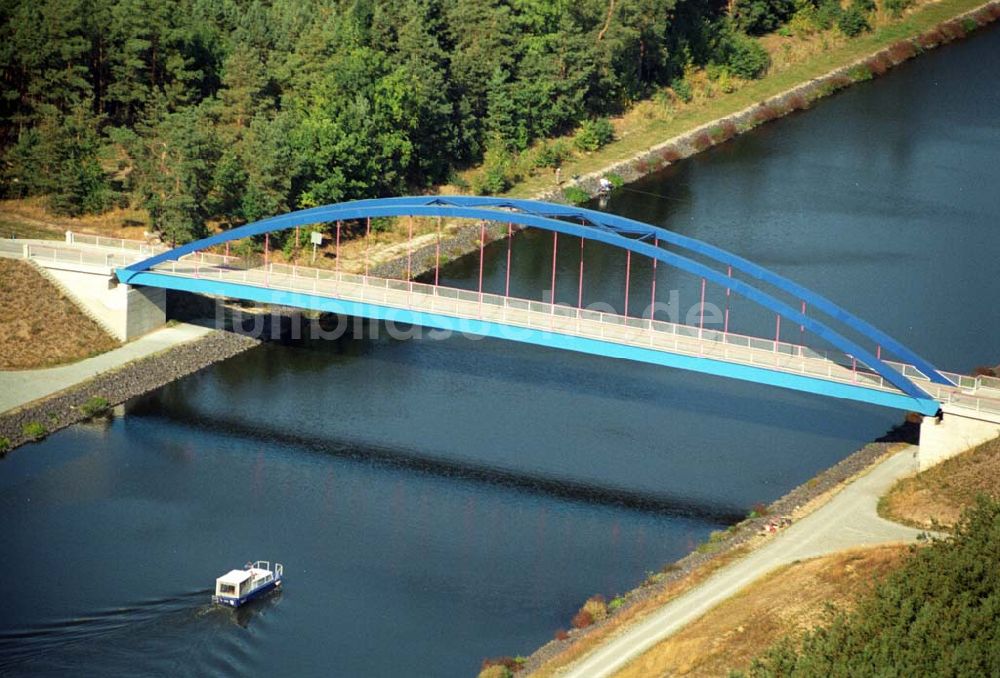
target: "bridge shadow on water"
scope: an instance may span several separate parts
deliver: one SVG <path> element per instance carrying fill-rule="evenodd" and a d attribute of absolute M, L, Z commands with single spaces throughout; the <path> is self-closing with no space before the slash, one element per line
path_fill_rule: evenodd
<path fill-rule="evenodd" d="M 693 413 L 705 417 L 812 434 L 820 433 L 827 438 L 856 442 L 854 433 L 859 415 L 884 419 L 885 431 L 900 419 L 895 412 L 846 400 L 831 402 L 830 398 L 713 376 L 489 338 L 468 340 L 460 336 L 439 340 L 428 338 L 417 327 L 412 338 L 394 339 L 384 322 L 364 319 L 358 328 L 349 323 L 347 333 L 333 340 L 309 339 L 307 324 L 300 339 L 281 338 L 255 349 L 253 353 L 268 352 L 267 360 L 253 360 L 254 369 L 227 369 L 225 364 L 216 371 L 230 388 L 259 386 L 261 380 L 328 370 L 334 361 L 377 357 L 378 362 L 408 368 L 415 365 L 457 378 L 488 378 L 502 382 L 544 387 L 547 391 L 593 395 L 627 405 L 635 402 L 662 407 L 664 411 Z M 400 323 L 395 330 L 404 336 L 411 328 Z M 284 346 L 295 348 L 293 353 L 274 349 Z"/>
<path fill-rule="evenodd" d="M 592 505 L 602 505 L 666 516 L 696 519 L 719 525 L 730 525 L 743 519 L 748 510 L 744 507 L 716 502 L 706 502 L 673 495 L 635 491 L 622 487 L 581 482 L 553 476 L 486 465 L 465 460 L 436 456 L 399 447 L 379 446 L 366 442 L 298 435 L 264 423 L 254 424 L 232 417 L 206 416 L 180 399 L 172 399 L 167 403 L 155 396 L 143 396 L 130 402 L 126 409 L 126 417 L 159 418 L 208 431 L 251 441 L 291 447 L 331 456 L 351 462 L 444 478 L 454 481 L 480 484 Z"/>

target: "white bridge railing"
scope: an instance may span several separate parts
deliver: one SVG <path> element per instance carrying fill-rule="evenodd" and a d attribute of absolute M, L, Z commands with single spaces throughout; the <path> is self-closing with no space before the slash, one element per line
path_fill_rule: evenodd
<path fill-rule="evenodd" d="M 498 322 L 511 327 L 543 330 L 702 357 L 811 376 L 898 393 L 898 389 L 853 356 L 835 351 L 817 351 L 802 345 L 648 318 L 626 317 L 619 314 L 420 283 L 270 262 L 265 268 L 250 268 L 242 257 L 196 252 L 155 267 L 156 272 L 189 277 L 202 277 L 285 290 L 310 293 L 404 310 L 439 313 L 462 319 Z M 18 244 L 27 258 L 111 269 L 136 263 L 168 248 L 137 241 L 67 232 L 66 243 L 42 244 L 3 240 L 3 246 Z M 913 365 L 885 360 L 886 364 L 918 383 L 932 398 L 979 412 L 1000 413 L 1000 378 L 940 372 L 956 386 L 937 385 Z"/>
<path fill-rule="evenodd" d="M 896 387 L 850 356 L 816 351 L 801 345 L 646 318 L 627 317 L 612 313 L 427 284 L 282 264 L 270 264 L 265 268 L 242 268 L 239 258 L 199 252 L 155 267 L 157 272 L 173 275 L 215 279 L 283 290 L 308 293 L 406 310 L 439 313 L 461 319 L 499 322 L 512 328 L 520 327 L 548 331 L 695 356 L 712 358 L 859 385 L 890 392 L 899 392 Z M 915 368 L 900 364 L 897 369 L 914 372 Z"/>

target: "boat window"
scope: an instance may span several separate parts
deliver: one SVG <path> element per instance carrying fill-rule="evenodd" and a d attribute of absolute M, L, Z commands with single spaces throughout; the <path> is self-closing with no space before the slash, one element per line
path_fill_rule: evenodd
<path fill-rule="evenodd" d="M 219 589 L 221 594 L 226 595 L 231 595 L 235 593 L 235 586 L 228 584 L 221 584 Z"/>

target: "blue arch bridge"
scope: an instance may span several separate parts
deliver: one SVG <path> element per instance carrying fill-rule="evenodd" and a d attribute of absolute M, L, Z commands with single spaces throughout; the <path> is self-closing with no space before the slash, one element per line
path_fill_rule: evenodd
<path fill-rule="evenodd" d="M 313 208 L 265 219 L 176 248 L 116 270 L 120 282 L 335 313 L 457 331 L 700 372 L 932 415 L 955 397 L 964 377 L 940 371 L 906 346 L 817 293 L 757 264 L 707 243 L 651 225 L 598 211 L 537 201 L 465 196 L 420 196 L 355 201 Z M 368 275 L 367 253 L 364 274 L 292 266 L 270 262 L 269 233 L 319 223 L 336 223 L 337 267 L 344 221 L 364 224 L 366 243 L 371 237 L 372 218 L 410 216 L 409 263 L 413 252 L 413 217 L 438 219 L 433 283 L 412 282 L 408 264 L 405 279 L 398 280 Z M 515 229 L 538 229 L 552 234 L 552 285 L 537 296 L 554 299 L 556 263 L 560 234 L 580 239 L 578 302 L 576 306 L 510 296 L 511 236 Z M 656 301 L 656 266 L 669 266 L 701 279 L 701 303 L 692 325 L 629 315 L 628 300 L 633 259 L 644 259 L 653 267 L 651 301 Z M 584 246 L 593 241 L 621 249 L 625 260 L 625 310 L 620 315 L 583 308 Z M 475 220 L 481 229 L 478 290 L 462 290 L 440 284 L 441 220 Z M 487 223 L 507 224 L 506 284 L 503 295 L 483 292 L 483 247 Z M 729 332 L 729 296 L 739 295 L 775 315 L 775 335 L 763 338 Z M 705 289 L 708 284 L 725 291 L 726 306 L 721 328 L 705 326 Z M 255 265 L 228 254 L 231 241 L 264 236 L 264 261 Z M 798 341 L 781 339 L 782 321 Z M 804 337 L 821 346 L 807 348 Z"/>

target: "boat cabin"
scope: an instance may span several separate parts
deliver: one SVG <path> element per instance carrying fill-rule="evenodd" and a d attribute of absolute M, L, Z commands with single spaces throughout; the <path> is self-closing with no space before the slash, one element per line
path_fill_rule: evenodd
<path fill-rule="evenodd" d="M 250 571 L 233 569 L 224 575 L 216 580 L 216 588 L 215 595 L 220 597 L 233 598 L 243 598 L 251 591 L 252 583 L 252 575 Z"/>
<path fill-rule="evenodd" d="M 246 601 L 279 585 L 281 581 L 283 568 L 281 564 L 276 564 L 272 571 L 270 562 L 264 561 L 258 561 L 254 563 L 249 563 L 242 569 L 234 569 L 216 579 L 215 593 L 213 597 L 213 602 L 234 606 L 238 606 Z"/>

